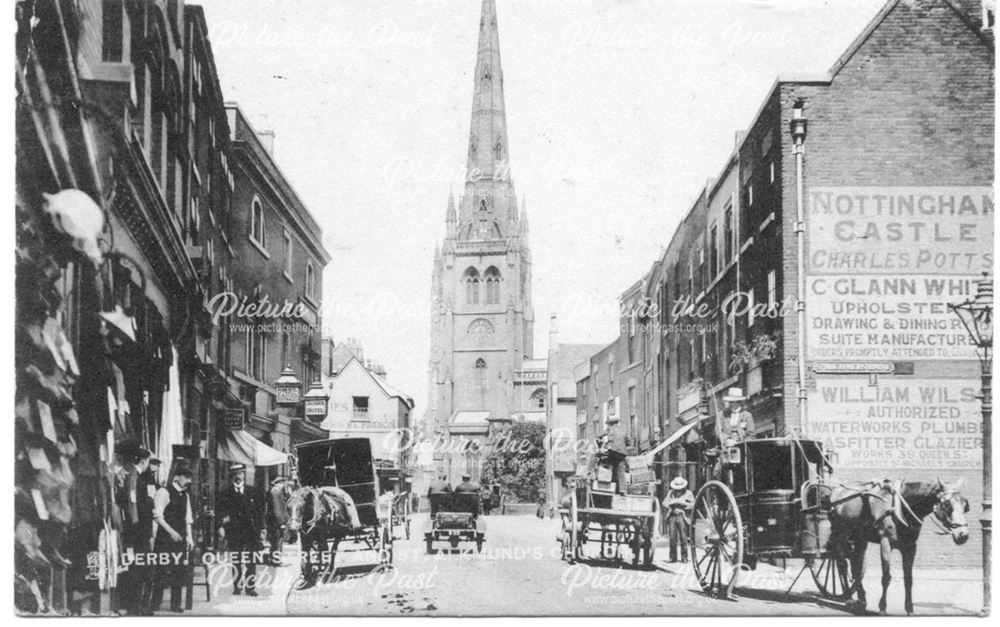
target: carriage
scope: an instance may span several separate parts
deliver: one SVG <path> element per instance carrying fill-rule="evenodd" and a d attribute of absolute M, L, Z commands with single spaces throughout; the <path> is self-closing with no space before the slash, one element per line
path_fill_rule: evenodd
<path fill-rule="evenodd" d="M 769 438 L 745 441 L 720 450 L 716 459 L 709 459 L 706 470 L 718 477 L 705 483 L 697 492 L 691 526 L 691 545 L 693 570 L 703 590 L 719 597 L 730 597 L 745 570 L 755 568 L 759 560 L 801 558 L 809 570 L 820 593 L 826 598 L 843 601 L 849 598 L 856 587 L 847 560 L 832 549 L 829 517 L 833 488 L 825 479 L 830 468 L 820 442 L 793 438 Z"/>
<path fill-rule="evenodd" d="M 411 472 L 384 460 L 379 460 L 377 471 L 381 494 L 392 494 L 393 498 L 390 513 L 390 529 L 394 533 L 398 526 L 404 527 L 404 537 L 409 540 L 411 536 L 411 520 L 413 512 L 412 501 L 412 490 L 413 478 Z"/>
<path fill-rule="evenodd" d="M 424 535 L 427 555 L 435 552 L 434 542 L 444 540 L 448 541 L 452 549 L 457 549 L 461 541 L 470 541 L 475 543 L 477 552 L 481 552 L 486 535 L 486 523 L 482 518 L 481 494 L 477 492 L 452 492 L 447 493 L 433 493 L 429 495 L 431 515 L 425 525 Z"/>
<path fill-rule="evenodd" d="M 660 510 L 657 498 L 650 494 L 616 494 L 613 484 L 579 475 L 570 480 L 575 487 L 561 501 L 559 510 L 562 523 L 560 539 L 561 558 L 571 563 L 594 558 L 623 561 L 622 548 L 629 549 L 633 566 L 652 567 L 656 538 L 660 525 Z M 588 553 L 588 546 L 597 546 L 597 554 Z"/>
<path fill-rule="evenodd" d="M 391 506 L 393 497 L 391 492 L 385 492 L 377 475 L 376 464 L 372 454 L 370 441 L 366 438 L 340 438 L 304 443 L 296 447 L 299 480 L 304 488 L 334 487 L 346 493 L 353 502 L 359 524 L 330 533 L 329 537 L 308 538 L 304 531 L 302 551 L 308 554 L 311 549 L 327 550 L 332 548 L 333 554 L 345 550 L 342 546 L 345 542 L 350 544 L 346 551 L 376 551 L 381 568 L 393 563 L 393 542 Z M 303 555 L 303 573 L 307 578 L 315 573 L 315 566 Z M 326 544 L 318 547 L 314 544 Z"/>

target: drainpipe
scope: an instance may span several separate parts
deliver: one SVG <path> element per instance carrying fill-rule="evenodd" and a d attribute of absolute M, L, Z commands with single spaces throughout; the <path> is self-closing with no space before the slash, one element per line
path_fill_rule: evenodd
<path fill-rule="evenodd" d="M 806 137 L 807 121 L 803 114 L 804 100 L 800 99 L 794 102 L 790 124 L 790 130 L 793 140 L 793 153 L 795 157 L 796 175 L 796 218 L 795 229 L 797 244 L 797 274 L 798 284 L 796 305 L 797 321 L 798 353 L 797 357 L 798 369 L 798 390 L 797 394 L 799 413 L 799 423 L 796 430 L 801 433 L 806 431 L 807 417 L 806 366 L 806 341 L 805 337 L 806 323 L 805 295 L 806 291 L 805 262 L 804 199 L 803 174 L 804 142 Z"/>

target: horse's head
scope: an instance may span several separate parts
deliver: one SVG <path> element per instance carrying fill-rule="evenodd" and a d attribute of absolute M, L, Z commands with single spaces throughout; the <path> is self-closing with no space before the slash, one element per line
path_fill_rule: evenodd
<path fill-rule="evenodd" d="M 949 531 L 955 544 L 960 545 L 964 544 L 969 538 L 968 524 L 965 515 L 969 510 L 968 500 L 961 494 L 960 488 L 965 478 L 961 478 L 953 484 L 943 482 L 938 478 L 935 493 L 937 499 L 932 513 L 945 529 Z"/>
<path fill-rule="evenodd" d="M 289 497 L 287 502 L 288 512 L 287 529 L 291 535 L 297 535 L 302 526 L 303 518 L 310 515 L 306 512 L 308 501 L 308 497 L 311 491 L 307 488 L 300 488 L 292 493 Z"/>

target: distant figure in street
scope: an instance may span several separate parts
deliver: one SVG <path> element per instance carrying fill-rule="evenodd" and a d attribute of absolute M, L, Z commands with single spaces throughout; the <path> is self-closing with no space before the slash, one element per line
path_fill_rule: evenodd
<path fill-rule="evenodd" d="M 245 480 L 246 470 L 243 464 L 235 464 L 229 467 L 230 485 L 219 493 L 217 500 L 217 508 L 221 523 L 219 530 L 219 536 L 228 542 L 227 550 L 236 553 L 251 553 L 261 550 L 263 540 L 266 535 L 264 516 L 266 508 L 264 497 L 254 487 L 246 485 Z M 235 569 L 234 588 L 234 596 L 244 592 L 248 596 L 258 596 L 254 589 L 256 568 L 251 554 L 250 559 L 237 558 L 233 563 Z"/>
<path fill-rule="evenodd" d="M 270 545 L 271 561 L 274 565 L 280 565 L 280 559 L 279 555 L 283 549 L 284 536 L 289 516 L 287 504 L 288 492 L 286 479 L 280 475 L 272 479 L 268 499 L 267 530 Z"/>
<path fill-rule="evenodd" d="M 481 502 L 484 514 L 485 515 L 489 515 L 492 510 L 493 506 L 492 496 L 489 490 L 484 488 L 481 493 Z"/>
<path fill-rule="evenodd" d="M 462 474 L 462 482 L 454 490 L 455 493 L 479 493 L 481 489 L 478 483 L 471 481 L 471 476 L 468 474 Z"/>
<path fill-rule="evenodd" d="M 478 483 L 471 481 L 471 476 L 468 474 L 463 474 L 461 483 L 454 490 L 456 497 L 455 502 L 455 509 L 461 511 L 468 511 L 474 516 L 478 516 L 480 512 L 480 508 L 481 504 L 478 499 L 475 500 L 457 496 L 461 494 L 472 494 L 478 497 L 481 491 L 481 487 Z M 468 510 L 464 509 L 467 504 Z"/>
<path fill-rule="evenodd" d="M 690 514 L 694 506 L 694 495 L 688 488 L 688 483 L 683 477 L 677 476 L 670 482 L 668 492 L 662 503 L 667 512 L 667 521 L 670 546 L 670 561 L 675 563 L 679 552 L 681 562 L 687 562 L 688 554 L 688 540 L 690 525 Z"/>
<path fill-rule="evenodd" d="M 150 549 L 157 553 L 182 554 L 186 556 L 194 547 L 192 530 L 193 518 L 188 490 L 193 480 L 193 473 L 186 464 L 178 464 L 168 485 L 157 490 L 154 500 L 152 537 L 150 541 Z M 164 588 L 169 585 L 171 592 L 171 612 L 183 613 L 181 600 L 186 568 L 182 563 L 178 563 L 172 559 L 171 563 L 158 565 L 155 580 L 155 590 L 150 609 L 156 610 L 161 602 Z"/>
<path fill-rule="evenodd" d="M 447 480 L 447 475 L 441 474 L 437 479 L 431 482 L 428 491 L 428 498 L 430 505 L 430 513 L 433 517 L 440 508 L 442 501 L 447 501 L 452 492 L 452 488 L 450 484 Z"/>

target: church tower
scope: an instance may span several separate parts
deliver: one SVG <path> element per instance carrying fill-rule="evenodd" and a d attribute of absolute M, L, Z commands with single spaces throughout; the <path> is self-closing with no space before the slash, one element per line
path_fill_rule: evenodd
<path fill-rule="evenodd" d="M 526 216 L 523 207 L 519 213 L 511 171 L 495 0 L 482 0 L 464 189 L 457 202 L 452 193 L 447 200 L 445 239 L 435 251 L 432 291 L 431 350 L 429 368 L 429 409 L 434 428 L 472 436 L 485 435 L 490 420 L 506 420 L 519 404 L 515 391 L 515 379 L 525 359 L 530 359 L 533 352 L 533 315 L 531 295 L 531 263 Z"/>

